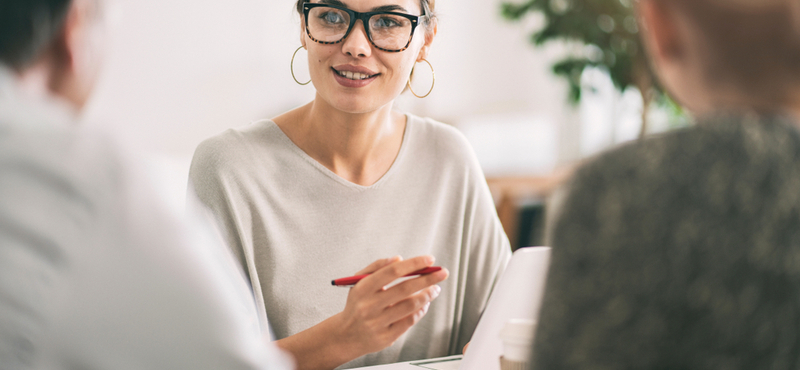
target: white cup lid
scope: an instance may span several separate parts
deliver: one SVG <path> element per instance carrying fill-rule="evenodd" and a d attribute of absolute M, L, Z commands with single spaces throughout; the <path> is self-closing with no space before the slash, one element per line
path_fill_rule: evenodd
<path fill-rule="evenodd" d="M 536 321 L 529 319 L 509 319 L 504 326 L 500 333 L 501 338 L 505 339 L 514 340 L 532 341 L 535 335 Z"/>

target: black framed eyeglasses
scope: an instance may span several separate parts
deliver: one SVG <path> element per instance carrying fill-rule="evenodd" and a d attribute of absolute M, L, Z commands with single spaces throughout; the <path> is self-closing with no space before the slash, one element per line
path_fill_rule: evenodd
<path fill-rule="evenodd" d="M 406 50 L 410 44 L 415 30 L 423 17 L 397 12 L 386 11 L 368 12 L 362 13 L 334 5 L 315 3 L 303 3 L 303 9 L 307 34 L 314 41 L 323 44 L 336 44 L 341 42 L 349 35 L 357 20 L 361 20 L 368 38 L 375 47 L 385 52 L 400 52 Z"/>

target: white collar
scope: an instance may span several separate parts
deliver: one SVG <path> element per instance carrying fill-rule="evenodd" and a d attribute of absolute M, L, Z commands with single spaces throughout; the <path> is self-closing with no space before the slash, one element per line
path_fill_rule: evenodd
<path fill-rule="evenodd" d="M 24 130 L 38 130 L 59 127 L 68 127 L 76 125 L 76 115 L 74 110 L 66 104 L 58 99 L 48 96 L 42 97 L 32 96 L 21 89 L 17 80 L 15 72 L 10 68 L 0 63 L 0 127 L 5 128 L 12 127 Z"/>

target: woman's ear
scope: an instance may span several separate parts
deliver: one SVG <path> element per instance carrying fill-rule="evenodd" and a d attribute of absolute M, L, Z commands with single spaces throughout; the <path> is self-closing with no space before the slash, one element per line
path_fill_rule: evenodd
<path fill-rule="evenodd" d="M 301 46 L 305 49 L 307 49 L 306 46 L 306 36 L 305 38 L 306 32 L 305 33 L 306 30 L 304 20 L 301 19 L 301 26 L 299 35 L 300 39 Z"/>
<path fill-rule="evenodd" d="M 433 18 L 430 25 L 426 28 L 425 33 L 425 39 L 424 44 L 420 50 L 418 55 L 417 62 L 420 62 L 428 57 L 432 43 L 438 31 L 438 25 L 435 18 Z"/>
<path fill-rule="evenodd" d="M 681 55 L 681 44 L 675 17 L 674 10 L 658 1 L 648 0 L 639 3 L 641 17 L 643 37 L 646 45 L 650 50 L 651 55 L 658 60 L 671 60 Z"/>

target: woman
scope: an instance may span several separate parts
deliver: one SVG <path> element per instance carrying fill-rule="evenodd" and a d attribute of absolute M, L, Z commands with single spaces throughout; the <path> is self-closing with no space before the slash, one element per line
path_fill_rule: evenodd
<path fill-rule="evenodd" d="M 268 120 L 227 132 L 203 142 L 195 152 L 190 177 L 200 199 L 216 214 L 236 255 L 247 273 L 281 347 L 296 355 L 300 369 L 361 366 L 455 354 L 468 342 L 495 281 L 510 257 L 510 247 L 496 214 L 483 174 L 467 142 L 455 129 L 431 120 L 393 111 L 393 103 L 406 86 L 416 63 L 425 61 L 437 30 L 433 0 L 317 0 L 296 5 L 301 17 L 301 44 L 308 52 L 311 81 L 318 92 L 311 103 Z M 383 287 L 406 273 L 433 264 L 432 255 L 445 270 L 409 281 L 384 291 Z M 331 279 L 352 274 L 368 264 L 360 273 L 377 272 L 348 291 L 329 286 Z M 420 256 L 403 262 L 391 255 Z M 453 277 L 437 286 L 449 274 Z"/>
<path fill-rule="evenodd" d="M 800 298 L 800 127 L 800 3 L 796 0 L 731 1 L 727 0 L 641 0 L 637 6 L 647 50 L 662 85 L 698 118 L 696 126 L 627 145 L 593 159 L 574 174 L 549 235 L 553 252 L 533 357 L 536 369 L 796 369 L 800 363 Z"/>

